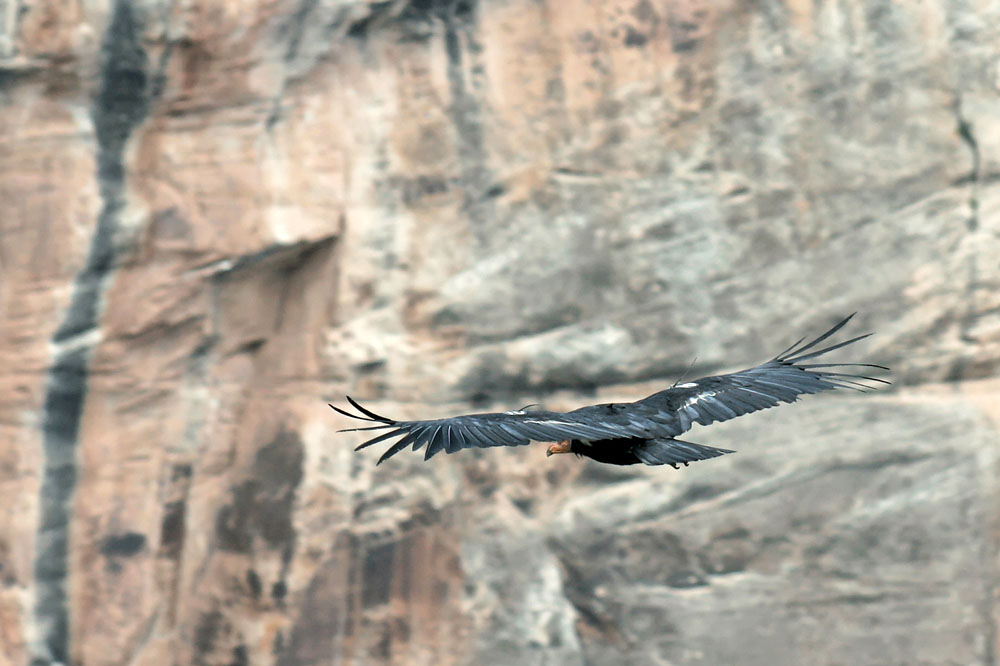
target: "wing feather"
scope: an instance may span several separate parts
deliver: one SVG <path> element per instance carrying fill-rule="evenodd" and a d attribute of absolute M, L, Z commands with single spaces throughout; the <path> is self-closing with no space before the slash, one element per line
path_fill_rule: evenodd
<path fill-rule="evenodd" d="M 489 448 L 499 445 L 495 439 L 490 437 L 482 428 L 478 427 L 478 424 L 468 424 L 463 427 L 470 433 L 470 440 L 474 446 L 482 448 Z"/>
<path fill-rule="evenodd" d="M 445 441 L 445 450 L 447 454 L 454 453 L 462 448 L 458 445 L 456 438 L 455 440 L 453 429 L 449 428 L 442 428 L 442 436 Z"/>
<path fill-rule="evenodd" d="M 778 358 L 795 356 L 812 348 L 830 337 L 846 325 L 857 313 L 855 312 L 850 315 L 838 323 L 830 329 L 804 346 L 797 349 L 799 343 L 788 349 L 777 357 Z M 850 342 L 842 344 L 849 344 Z"/>
<path fill-rule="evenodd" d="M 383 454 L 379 459 L 376 464 L 379 464 L 393 455 L 406 448 L 411 442 L 417 438 L 417 433 L 420 431 L 412 431 L 406 433 L 401 439 L 396 442 L 387 450 Z"/>
<path fill-rule="evenodd" d="M 362 443 L 355 448 L 356 451 L 373 445 L 401 434 L 400 430 L 397 429 L 392 431 L 380 434 Z"/>
<path fill-rule="evenodd" d="M 511 438 L 516 441 L 518 446 L 526 445 L 530 443 L 530 438 L 523 435 L 516 430 L 511 424 L 500 422 L 500 429 L 510 435 Z"/>
<path fill-rule="evenodd" d="M 501 423 L 498 427 L 494 428 L 491 432 L 494 437 L 505 445 L 508 446 L 519 446 L 528 444 L 530 440 L 513 434 Z"/>
<path fill-rule="evenodd" d="M 428 443 L 425 451 L 424 460 L 428 460 L 439 451 L 443 449 L 445 443 L 442 434 L 443 428 L 440 426 L 433 426 L 428 429 L 432 432 L 431 433 L 428 438 Z"/>
<path fill-rule="evenodd" d="M 451 432 L 454 438 L 454 446 L 455 450 L 459 450 L 476 446 L 470 443 L 470 433 L 460 425 L 454 424 L 448 428 Z"/>

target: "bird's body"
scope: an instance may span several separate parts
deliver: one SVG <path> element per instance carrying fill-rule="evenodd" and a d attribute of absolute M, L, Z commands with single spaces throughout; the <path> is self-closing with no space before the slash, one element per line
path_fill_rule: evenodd
<path fill-rule="evenodd" d="M 739 372 L 707 377 L 675 385 L 635 402 L 592 405 L 567 412 L 515 410 L 506 412 L 473 414 L 425 421 L 396 421 L 376 414 L 347 397 L 360 414 L 354 414 L 330 405 L 340 414 L 378 424 L 349 430 L 387 430 L 357 447 L 362 448 L 397 437 L 401 437 L 379 458 L 379 463 L 410 445 L 415 450 L 425 447 L 425 460 L 442 451 L 452 453 L 465 448 L 526 445 L 532 442 L 555 442 L 547 453 L 573 453 L 605 463 L 618 465 L 641 464 L 675 466 L 733 452 L 675 439 L 695 423 L 706 425 L 797 400 L 798 396 L 838 388 L 866 389 L 871 387 L 863 382 L 889 382 L 863 375 L 833 372 L 828 368 L 855 366 L 888 369 L 874 364 L 844 363 L 801 364 L 806 361 L 869 336 L 859 336 L 817 351 L 809 351 L 848 323 L 850 316 L 814 340 L 802 346 L 802 340 L 765 363 Z"/>

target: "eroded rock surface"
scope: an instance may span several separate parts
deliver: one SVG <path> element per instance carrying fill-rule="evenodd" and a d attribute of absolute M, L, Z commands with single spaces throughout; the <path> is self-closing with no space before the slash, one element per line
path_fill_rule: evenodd
<path fill-rule="evenodd" d="M 997 659 L 998 452 L 1000 429 L 1000 2 L 975 3 L 514 0 L 55 3 L 10 1 L 0 8 L 0 459 L 0 664 L 134 664 L 994 664 Z M 542 402 L 553 409 L 641 397 L 675 380 L 697 356 L 692 375 L 743 367 L 858 309 L 855 329 L 879 331 L 852 356 L 893 365 L 894 389 L 874 395 L 828 395 L 692 433 L 691 439 L 740 452 L 682 470 L 609 467 L 530 450 L 469 452 L 424 462 L 402 454 L 379 468 L 324 404 L 350 393 L 388 415 L 416 418 Z"/>

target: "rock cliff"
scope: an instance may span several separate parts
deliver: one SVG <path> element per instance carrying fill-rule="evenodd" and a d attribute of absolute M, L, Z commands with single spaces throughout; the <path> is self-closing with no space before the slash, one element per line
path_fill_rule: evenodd
<path fill-rule="evenodd" d="M 41 665 L 574 664 L 996 664 L 1000 495 L 1000 3 L 766 0 L 362 0 L 9 2 L 0 4 L 0 502 L 0 663 Z M 693 433 L 690 439 L 740 452 L 682 470 L 608 467 L 529 449 L 470 451 L 425 463 L 404 454 L 379 467 L 325 404 L 348 393 L 393 416 L 419 418 L 542 402 L 553 409 L 641 397 L 672 382 L 697 357 L 692 376 L 746 367 L 857 309 L 855 330 L 879 333 L 845 356 L 892 365 L 895 388 L 873 395 L 826 395 Z"/>

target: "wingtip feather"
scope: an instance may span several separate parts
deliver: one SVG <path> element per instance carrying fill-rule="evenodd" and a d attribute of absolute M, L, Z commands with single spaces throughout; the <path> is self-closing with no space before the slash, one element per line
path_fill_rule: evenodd
<path fill-rule="evenodd" d="M 814 358 L 870 337 L 873 333 L 861 335 L 855 337 L 819 350 L 813 351 L 803 355 L 802 352 L 806 351 L 823 338 L 818 339 L 809 345 L 801 349 L 797 350 L 791 355 L 778 360 L 788 363 L 794 364 L 804 360 Z"/>
<path fill-rule="evenodd" d="M 392 420 L 386 417 L 379 415 L 364 407 L 355 400 L 349 396 L 345 396 L 349 403 L 357 409 L 363 414 L 374 420 L 385 422 L 391 422 Z"/>

